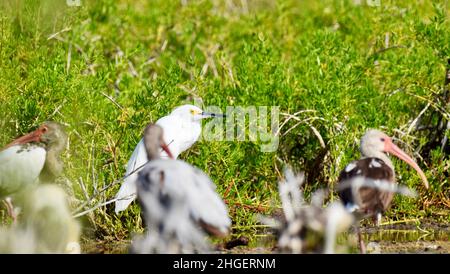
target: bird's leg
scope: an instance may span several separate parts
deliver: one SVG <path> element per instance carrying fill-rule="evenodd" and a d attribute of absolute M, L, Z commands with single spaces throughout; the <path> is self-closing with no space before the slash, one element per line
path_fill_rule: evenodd
<path fill-rule="evenodd" d="M 13 220 L 13 224 L 16 224 L 17 222 L 17 216 L 14 209 L 12 202 L 10 197 L 7 197 L 7 198 L 3 200 L 3 202 L 5 205 L 7 209 L 8 214 Z"/>
<path fill-rule="evenodd" d="M 362 238 L 361 231 L 359 225 L 356 226 L 357 237 L 358 235 L 358 241 L 361 255 L 362 254 L 366 254 L 366 248 L 364 242 Z"/>

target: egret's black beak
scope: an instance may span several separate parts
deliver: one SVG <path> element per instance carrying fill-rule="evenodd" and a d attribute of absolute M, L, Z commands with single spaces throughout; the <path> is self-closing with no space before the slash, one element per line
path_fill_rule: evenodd
<path fill-rule="evenodd" d="M 208 117 L 217 118 L 225 118 L 226 116 L 225 114 L 221 114 L 206 112 L 202 112 L 201 115 L 206 118 Z"/>

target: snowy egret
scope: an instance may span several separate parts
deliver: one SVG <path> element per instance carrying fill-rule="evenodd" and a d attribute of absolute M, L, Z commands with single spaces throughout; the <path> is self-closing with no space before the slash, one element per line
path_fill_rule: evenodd
<path fill-rule="evenodd" d="M 55 122 L 46 122 L 36 130 L 15 140 L 0 151 L 0 198 L 4 200 L 9 213 L 15 221 L 16 215 L 12 206 L 10 195 L 16 194 L 25 188 L 32 185 L 38 181 L 45 182 L 53 180 L 62 172 L 63 164 L 59 157 L 66 145 L 67 140 L 67 136 L 61 125 Z"/>
<path fill-rule="evenodd" d="M 163 136 L 163 130 L 159 125 L 150 124 L 146 129 L 144 135 L 144 142 L 149 162 L 139 173 L 137 181 L 137 197 L 142 210 L 146 226 L 149 231 L 146 239 L 137 244 L 141 248 L 134 248 L 134 252 L 140 253 L 155 252 L 162 253 L 195 252 L 202 252 L 208 250 L 208 245 L 205 241 L 204 232 L 217 236 L 222 237 L 228 234 L 231 224 L 226 206 L 215 190 L 216 186 L 205 173 L 183 161 L 172 159 L 160 159 L 159 147 L 163 149 L 170 155 L 170 151 L 165 144 Z"/>
<path fill-rule="evenodd" d="M 164 142 L 168 145 L 173 156 L 176 159 L 180 153 L 188 149 L 199 139 L 201 132 L 201 120 L 205 118 L 214 117 L 224 117 L 226 115 L 206 112 L 195 106 L 191 105 L 184 105 L 174 109 L 169 115 L 161 118 L 155 123 L 164 130 Z M 131 157 L 128 161 L 124 180 L 116 196 L 115 208 L 115 212 L 118 213 L 126 209 L 136 198 L 136 187 L 134 183 L 137 178 L 137 173 L 147 162 L 147 155 L 142 138 L 133 152 Z M 163 159 L 169 157 L 165 151 L 161 151 L 160 155 Z"/>

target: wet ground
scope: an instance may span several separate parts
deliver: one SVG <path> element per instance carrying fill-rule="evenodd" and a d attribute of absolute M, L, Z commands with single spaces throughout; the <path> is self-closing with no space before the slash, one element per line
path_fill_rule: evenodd
<path fill-rule="evenodd" d="M 361 231 L 369 253 L 450 253 L 450 224 L 446 223 L 441 224 L 420 220 L 420 222 L 412 220 L 408 222 L 385 224 L 379 227 L 369 226 L 363 227 Z M 248 246 L 238 246 L 229 250 L 222 249 L 222 253 L 272 253 L 275 245 L 275 240 L 273 236 L 269 234 L 266 235 L 262 234 L 250 242 Z M 83 253 L 127 253 L 130 241 L 87 241 L 82 244 L 82 249 Z M 338 237 L 339 252 L 346 253 L 358 253 L 356 237 L 353 232 Z"/>
<path fill-rule="evenodd" d="M 416 221 L 398 224 L 384 225 L 379 228 L 370 226 L 371 227 L 366 227 L 362 230 L 364 239 L 366 243 L 373 243 L 372 246 L 378 247 L 380 253 L 450 253 L 450 224 L 446 223 L 434 223 L 430 221 L 425 221 L 421 220 L 420 223 Z"/>

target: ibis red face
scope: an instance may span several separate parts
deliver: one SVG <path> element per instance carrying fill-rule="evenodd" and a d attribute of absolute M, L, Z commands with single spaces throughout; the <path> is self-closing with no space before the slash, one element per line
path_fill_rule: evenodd
<path fill-rule="evenodd" d="M 409 156 L 402 150 L 392 142 L 391 138 L 385 138 L 384 142 L 385 144 L 384 151 L 392 154 L 404 161 L 416 170 L 421 178 L 423 182 L 426 189 L 430 188 L 429 187 L 428 181 L 424 173 L 413 159 Z"/>
<path fill-rule="evenodd" d="M 42 141 L 41 138 L 42 135 L 47 132 L 48 128 L 44 125 L 43 125 L 36 130 L 27 134 L 23 136 L 18 138 L 6 146 L 5 148 L 11 147 L 11 146 L 24 144 L 34 142 L 40 142 Z"/>

